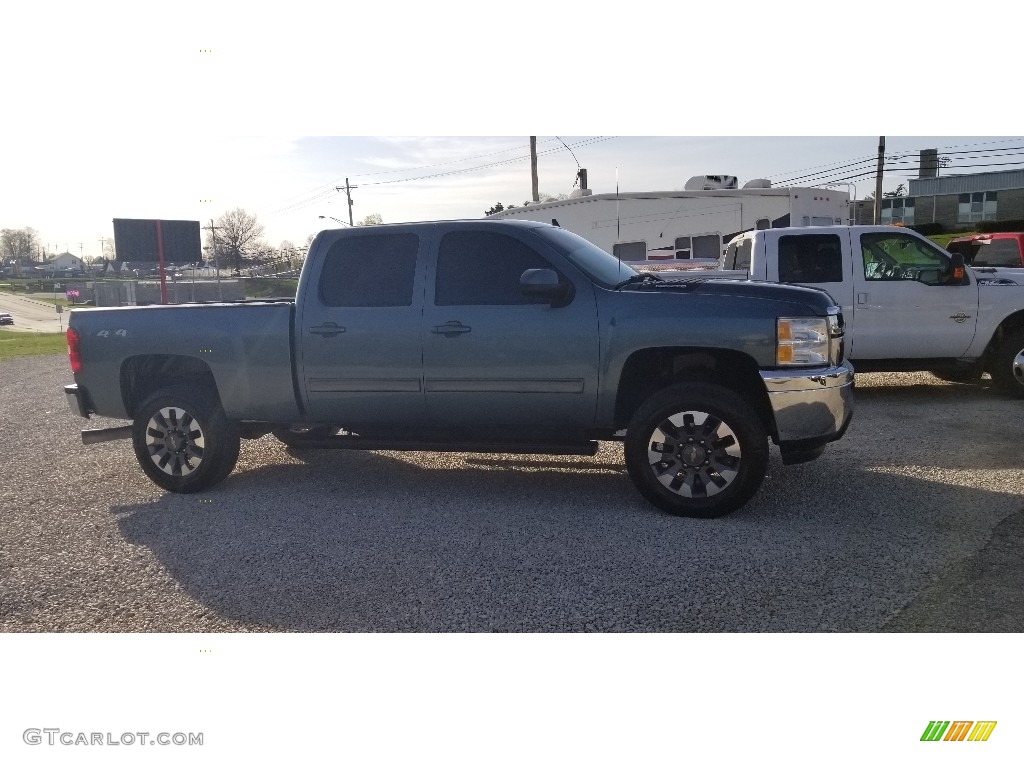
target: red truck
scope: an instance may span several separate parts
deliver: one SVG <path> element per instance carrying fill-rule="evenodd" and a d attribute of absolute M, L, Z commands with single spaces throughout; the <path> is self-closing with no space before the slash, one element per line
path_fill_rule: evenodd
<path fill-rule="evenodd" d="M 970 235 L 956 238 L 950 241 L 946 248 L 949 252 L 963 255 L 965 262 L 974 267 L 1024 267 L 1024 232 L 1006 232 Z"/>

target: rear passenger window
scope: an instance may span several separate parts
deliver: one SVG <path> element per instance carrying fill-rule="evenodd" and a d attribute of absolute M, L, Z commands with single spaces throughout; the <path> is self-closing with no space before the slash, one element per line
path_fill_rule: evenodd
<path fill-rule="evenodd" d="M 843 278 L 841 245 L 839 236 L 834 235 L 790 235 L 779 237 L 778 259 L 779 281 L 808 284 L 842 282 Z"/>
<path fill-rule="evenodd" d="M 989 242 L 981 241 L 975 241 L 980 245 L 972 263 L 976 266 L 1005 267 L 1021 266 L 1021 257 L 1017 241 L 1010 239 L 994 239 Z"/>
<path fill-rule="evenodd" d="M 464 305 L 505 305 L 551 303 L 548 299 L 524 296 L 519 285 L 523 272 L 530 269 L 552 269 L 551 265 L 534 250 L 515 238 L 496 233 L 467 231 L 447 233 L 442 239 L 438 255 L 435 295 L 435 304 L 439 306 Z"/>
<path fill-rule="evenodd" d="M 321 302 L 326 306 L 339 307 L 374 307 L 411 306 L 412 300 L 418 242 L 418 237 L 411 233 L 343 237 L 332 245 L 327 255 L 318 288 Z"/>

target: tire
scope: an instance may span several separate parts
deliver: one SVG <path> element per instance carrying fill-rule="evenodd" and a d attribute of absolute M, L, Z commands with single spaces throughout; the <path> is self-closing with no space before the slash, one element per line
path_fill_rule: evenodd
<path fill-rule="evenodd" d="M 654 394 L 639 407 L 627 428 L 624 449 L 627 471 L 640 493 L 659 508 L 673 515 L 697 518 L 718 518 L 739 508 L 755 494 L 766 475 L 768 462 L 768 437 L 761 420 L 751 407 L 736 393 L 722 386 L 705 384 L 680 384 L 671 386 Z"/>
<path fill-rule="evenodd" d="M 1004 393 L 1017 398 L 1024 398 L 1024 329 L 1018 328 L 1007 333 L 996 349 L 989 368 L 994 384 Z"/>
<path fill-rule="evenodd" d="M 335 431 L 333 427 L 320 426 L 315 427 L 297 429 L 293 428 L 283 428 L 275 429 L 271 432 L 277 439 L 286 445 L 293 447 L 302 447 L 311 441 L 325 439 L 333 435 Z"/>
<path fill-rule="evenodd" d="M 133 444 L 137 459 L 143 471 L 155 484 L 168 491 L 187 494 L 203 490 L 217 484 L 229 475 L 237 462 L 240 445 L 238 425 L 227 420 L 219 403 L 206 394 L 184 387 L 171 387 L 155 393 L 137 411 L 134 422 Z"/>

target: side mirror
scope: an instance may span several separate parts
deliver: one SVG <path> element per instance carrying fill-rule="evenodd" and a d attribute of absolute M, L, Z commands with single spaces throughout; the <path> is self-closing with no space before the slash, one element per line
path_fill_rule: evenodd
<path fill-rule="evenodd" d="M 951 270 L 949 279 L 947 284 L 952 285 L 963 285 L 967 283 L 966 271 L 964 258 L 962 254 L 956 253 L 951 254 Z"/>
<path fill-rule="evenodd" d="M 554 306 L 563 306 L 571 300 L 572 288 L 571 283 L 560 281 L 558 274 L 552 269 L 529 269 L 522 274 L 520 280 L 520 287 L 522 294 L 528 297 L 547 300 Z"/>

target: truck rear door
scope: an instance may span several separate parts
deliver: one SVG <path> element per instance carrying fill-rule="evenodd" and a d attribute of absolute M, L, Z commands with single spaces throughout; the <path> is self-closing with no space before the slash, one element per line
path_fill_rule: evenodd
<path fill-rule="evenodd" d="M 423 282 L 421 237 L 414 231 L 391 227 L 385 232 L 323 233 L 309 277 L 301 282 L 296 327 L 299 383 L 303 390 L 311 419 L 353 428 L 416 425 L 424 420 L 425 404 L 422 388 L 422 347 L 421 333 Z"/>
<path fill-rule="evenodd" d="M 766 246 L 765 266 L 768 280 L 812 287 L 827 291 L 842 309 L 846 318 L 852 318 L 853 280 L 850 268 L 848 230 L 831 228 L 802 231 L 794 234 L 794 230 L 774 231 L 769 230 L 759 234 Z"/>

